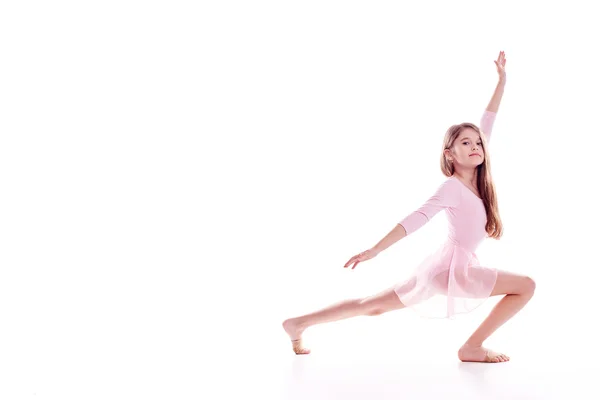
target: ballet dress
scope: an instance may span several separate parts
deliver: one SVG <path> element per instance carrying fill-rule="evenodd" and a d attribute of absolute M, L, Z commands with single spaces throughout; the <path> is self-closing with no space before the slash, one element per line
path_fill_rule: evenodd
<path fill-rule="evenodd" d="M 427 256 L 415 269 L 408 279 L 394 285 L 393 289 L 402 303 L 422 316 L 430 318 L 452 318 L 459 314 L 468 313 L 484 303 L 490 296 L 497 280 L 497 270 L 480 264 L 476 254 L 477 247 L 488 235 L 485 229 L 487 218 L 483 200 L 456 177 L 452 175 L 443 181 L 432 196 L 420 207 L 399 222 L 404 227 L 407 236 L 415 232 L 433 218 L 438 213 L 444 209 L 448 224 L 448 237 L 439 248 Z M 496 114 L 486 110 L 481 118 L 480 129 L 489 143 Z"/>

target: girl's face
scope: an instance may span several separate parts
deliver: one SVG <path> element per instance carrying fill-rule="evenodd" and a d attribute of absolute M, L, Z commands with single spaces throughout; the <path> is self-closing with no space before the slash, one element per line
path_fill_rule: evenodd
<path fill-rule="evenodd" d="M 484 162 L 484 153 L 481 140 L 479 134 L 473 128 L 465 128 L 457 137 L 453 146 L 453 162 L 468 167 L 475 167 Z"/>

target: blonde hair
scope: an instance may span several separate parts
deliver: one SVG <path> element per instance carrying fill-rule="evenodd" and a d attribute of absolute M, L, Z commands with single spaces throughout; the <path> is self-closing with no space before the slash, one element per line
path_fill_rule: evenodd
<path fill-rule="evenodd" d="M 482 147 L 484 154 L 484 162 L 477 167 L 477 188 L 482 198 L 485 207 L 487 218 L 485 229 L 489 237 L 499 240 L 503 232 L 503 225 L 500 217 L 495 186 L 491 174 L 491 168 L 490 159 L 487 150 L 487 138 L 477 126 L 471 123 L 463 123 L 451 126 L 447 131 L 444 138 L 442 153 L 440 160 L 442 173 L 448 177 L 452 176 L 454 172 L 454 164 L 448 161 L 445 154 L 445 150 L 451 150 L 457 137 L 461 134 L 464 129 L 469 128 L 474 130 L 478 133 L 482 143 Z"/>

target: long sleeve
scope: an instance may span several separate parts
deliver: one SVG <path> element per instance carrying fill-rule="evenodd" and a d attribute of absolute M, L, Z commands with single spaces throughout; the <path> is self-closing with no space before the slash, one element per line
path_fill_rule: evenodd
<path fill-rule="evenodd" d="M 496 116 L 496 113 L 486 110 L 485 110 L 482 116 L 480 123 L 480 129 L 484 134 L 486 137 L 488 143 L 489 143 L 491 139 L 491 135 Z"/>
<path fill-rule="evenodd" d="M 436 191 L 420 208 L 408 215 L 398 223 L 403 226 L 406 231 L 407 236 L 416 231 L 428 222 L 439 212 L 444 209 L 451 207 L 457 207 L 460 202 L 461 194 L 459 184 L 456 180 L 456 178 L 450 177 L 441 184 Z"/>

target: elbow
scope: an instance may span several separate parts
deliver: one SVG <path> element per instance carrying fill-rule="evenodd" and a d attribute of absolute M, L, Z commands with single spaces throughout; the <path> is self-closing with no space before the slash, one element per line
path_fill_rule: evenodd
<path fill-rule="evenodd" d="M 400 223 L 398 223 L 396 228 L 398 229 L 401 235 L 401 239 L 402 238 L 408 235 L 408 233 L 405 227 Z"/>

